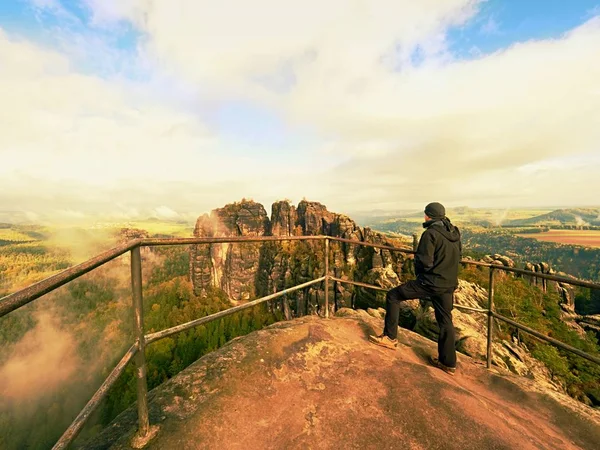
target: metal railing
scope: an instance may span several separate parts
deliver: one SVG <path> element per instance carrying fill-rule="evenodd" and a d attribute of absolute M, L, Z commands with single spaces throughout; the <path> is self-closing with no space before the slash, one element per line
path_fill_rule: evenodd
<path fill-rule="evenodd" d="M 85 262 L 70 268 L 26 288 L 0 299 L 0 317 L 23 306 L 104 264 L 128 252 L 131 254 L 131 278 L 134 321 L 135 341 L 52 449 L 56 450 L 67 448 L 81 430 L 87 420 L 107 394 L 131 360 L 135 360 L 136 370 L 138 422 L 138 436 L 143 437 L 150 433 L 148 410 L 145 350 L 146 345 L 195 327 L 236 313 L 274 299 L 319 283 L 325 283 L 325 318 L 330 316 L 329 285 L 332 281 L 380 291 L 388 291 L 384 288 L 357 281 L 339 278 L 331 275 L 329 263 L 331 241 L 409 254 L 416 254 L 416 238 L 413 242 L 413 250 L 409 249 L 329 236 L 258 236 L 252 237 L 192 238 L 160 239 L 151 238 L 137 239 L 109 250 Z M 281 241 L 324 241 L 324 275 L 312 280 L 219 312 L 151 334 L 144 334 L 143 321 L 142 271 L 140 248 L 147 246 L 190 245 L 232 243 L 275 242 Z M 465 259 L 462 264 L 489 268 L 488 309 L 474 308 L 458 304 L 453 305 L 459 309 L 487 314 L 487 367 L 491 368 L 492 360 L 493 320 L 495 318 L 560 348 L 578 355 L 600 365 L 600 358 L 563 343 L 495 312 L 493 303 L 495 272 L 500 270 L 593 289 L 600 289 L 600 284 L 576 279 L 534 272 Z"/>

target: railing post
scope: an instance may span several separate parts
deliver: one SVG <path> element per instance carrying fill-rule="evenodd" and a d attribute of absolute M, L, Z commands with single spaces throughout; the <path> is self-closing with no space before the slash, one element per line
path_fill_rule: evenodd
<path fill-rule="evenodd" d="M 490 369 L 491 368 L 493 352 L 492 346 L 493 332 L 493 307 L 494 285 L 494 268 L 490 267 L 489 279 L 488 300 L 488 312 L 487 335 L 487 368 Z"/>
<path fill-rule="evenodd" d="M 418 236 L 415 232 L 412 236 L 413 238 L 413 251 L 417 251 L 418 245 Z"/>
<path fill-rule="evenodd" d="M 329 319 L 329 281 L 330 277 L 329 270 L 329 240 L 326 236 L 325 241 L 325 298 L 325 317 Z"/>
<path fill-rule="evenodd" d="M 145 349 L 145 342 L 143 324 L 142 273 L 140 247 L 138 246 L 131 250 L 131 275 L 134 315 L 134 329 L 135 337 L 138 348 L 135 358 L 136 368 L 138 417 L 139 425 L 138 434 L 141 439 L 145 438 L 149 432 L 149 423 L 147 393 L 147 387 Z"/>

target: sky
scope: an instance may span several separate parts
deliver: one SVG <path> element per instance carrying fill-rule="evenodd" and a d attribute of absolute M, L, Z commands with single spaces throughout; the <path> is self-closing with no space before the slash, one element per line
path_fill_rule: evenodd
<path fill-rule="evenodd" d="M 167 218 L 191 217 L 227 203 L 251 197 L 267 206 L 279 199 L 320 201 L 337 212 L 412 210 L 434 200 L 446 205 L 501 208 L 600 205 L 600 1 L 521 0 L 304 0 L 300 1 L 252 0 L 0 0 L 0 210 L 18 213 L 33 220 L 40 217 L 80 218 L 85 217 L 135 218 L 150 215 Z"/>

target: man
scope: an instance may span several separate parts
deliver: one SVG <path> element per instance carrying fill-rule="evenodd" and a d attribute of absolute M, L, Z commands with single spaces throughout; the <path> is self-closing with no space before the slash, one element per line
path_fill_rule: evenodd
<path fill-rule="evenodd" d="M 442 204 L 436 202 L 426 205 L 423 226 L 425 230 L 421 237 L 415 256 L 415 266 L 416 280 L 411 280 L 386 292 L 386 312 L 384 333 L 378 336 L 370 336 L 371 342 L 392 349 L 396 348 L 400 306 L 401 301 L 412 299 L 430 298 L 433 304 L 435 315 L 440 331 L 438 341 L 438 358 L 430 357 L 431 364 L 453 375 L 456 369 L 455 333 L 452 321 L 453 294 L 458 284 L 458 270 L 462 249 L 459 231 L 445 215 L 445 209 Z"/>

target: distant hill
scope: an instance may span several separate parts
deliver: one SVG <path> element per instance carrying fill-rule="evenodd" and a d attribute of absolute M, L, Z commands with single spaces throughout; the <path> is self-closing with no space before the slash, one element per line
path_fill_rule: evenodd
<path fill-rule="evenodd" d="M 549 208 L 524 208 L 520 209 L 514 208 L 497 209 L 479 208 L 473 208 L 465 206 L 460 206 L 456 207 L 447 207 L 446 214 L 452 221 L 455 224 L 462 228 L 469 227 L 484 227 L 513 226 L 512 222 L 518 223 L 518 221 L 526 220 L 536 218 L 552 212 L 553 210 Z M 423 210 L 387 218 L 374 217 L 364 222 L 365 226 L 381 231 L 407 234 L 418 233 L 422 230 Z"/>
<path fill-rule="evenodd" d="M 577 208 L 573 209 L 560 209 L 544 214 L 536 216 L 530 218 L 511 220 L 505 224 L 515 226 L 533 226 L 537 225 L 552 226 L 566 225 L 587 226 L 591 225 L 596 226 L 600 225 L 600 208 Z"/>

